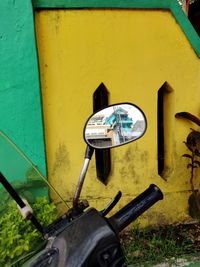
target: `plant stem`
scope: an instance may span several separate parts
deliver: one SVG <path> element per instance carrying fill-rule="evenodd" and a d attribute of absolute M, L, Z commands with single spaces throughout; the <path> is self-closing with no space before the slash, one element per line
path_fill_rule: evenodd
<path fill-rule="evenodd" d="M 191 168 L 191 172 L 190 183 L 192 192 L 195 194 L 194 183 L 193 185 L 194 171 L 194 162 L 195 154 L 192 150 L 191 166 L 192 164 Z"/>
<path fill-rule="evenodd" d="M 195 158 L 195 153 L 196 152 L 192 151 L 191 166 L 191 175 L 190 179 L 191 189 L 194 195 L 195 201 L 198 209 L 200 212 L 200 203 L 198 197 L 198 191 L 196 192 L 194 187 L 193 178 L 194 180 L 194 176 L 195 162 L 194 164 Z"/>

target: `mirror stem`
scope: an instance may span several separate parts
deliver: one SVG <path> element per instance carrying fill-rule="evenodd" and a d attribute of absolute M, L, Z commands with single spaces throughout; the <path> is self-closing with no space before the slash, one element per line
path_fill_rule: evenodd
<path fill-rule="evenodd" d="M 85 160 L 87 158 L 91 160 L 94 150 L 94 148 L 93 148 L 88 145 L 87 145 L 85 153 Z"/>
<path fill-rule="evenodd" d="M 81 192 L 85 178 L 90 161 L 94 151 L 94 149 L 89 146 L 87 146 L 85 154 L 85 158 L 84 162 L 79 179 L 74 196 L 73 201 L 73 208 L 78 208 L 79 200 Z"/>

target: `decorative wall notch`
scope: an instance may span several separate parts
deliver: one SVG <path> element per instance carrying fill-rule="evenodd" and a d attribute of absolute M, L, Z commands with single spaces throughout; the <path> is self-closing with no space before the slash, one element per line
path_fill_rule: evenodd
<path fill-rule="evenodd" d="M 111 160 L 110 149 L 105 149 L 101 150 L 95 150 L 96 162 L 96 170 L 98 179 L 105 184 L 107 184 L 111 168 Z M 108 106 L 108 97 L 109 93 L 107 89 L 103 83 L 101 83 L 97 89 L 95 91 L 93 95 L 93 112 L 96 112 L 101 109 L 107 106 Z"/>

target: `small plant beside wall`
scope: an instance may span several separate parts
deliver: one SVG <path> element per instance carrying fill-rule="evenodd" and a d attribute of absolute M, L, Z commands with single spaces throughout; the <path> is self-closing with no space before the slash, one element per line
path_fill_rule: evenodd
<path fill-rule="evenodd" d="M 196 219 L 200 219 L 200 189 L 199 187 L 196 191 L 194 185 L 195 169 L 200 167 L 200 131 L 198 131 L 191 129 L 191 131 L 187 137 L 185 144 L 190 151 L 190 154 L 187 153 L 183 155 L 182 156 L 189 159 L 189 163 L 187 164 L 187 168 L 190 169 L 190 184 L 192 193 L 190 197 L 189 198 L 189 212 L 190 216 Z M 187 112 L 180 112 L 175 115 L 176 118 L 184 118 L 189 120 L 200 126 L 200 119 L 197 117 Z"/>
<path fill-rule="evenodd" d="M 34 227 L 31 222 L 24 219 L 20 213 L 18 209 L 14 200 L 9 201 L 7 211 L 1 216 L 0 221 L 0 266 L 8 267 L 13 266 L 21 266 L 17 264 L 17 263 L 13 265 L 13 263 L 18 261 L 20 258 L 24 258 L 28 254 L 34 253 L 35 250 L 36 252 L 43 243 L 44 246 L 44 241 L 41 235 Z M 46 226 L 52 222 L 57 218 L 57 214 L 56 207 L 53 203 L 50 203 L 47 197 L 38 197 L 32 207 L 35 215 L 40 223 L 44 226 Z"/>

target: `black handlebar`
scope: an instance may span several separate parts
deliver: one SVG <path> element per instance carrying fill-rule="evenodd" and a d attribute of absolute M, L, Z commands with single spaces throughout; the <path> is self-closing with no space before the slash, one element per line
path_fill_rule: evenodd
<path fill-rule="evenodd" d="M 108 220 L 116 232 L 120 232 L 134 220 L 149 208 L 158 201 L 163 199 L 163 194 L 159 188 L 156 185 L 152 184 L 146 190 L 130 202 L 120 210 L 111 217 Z"/>

